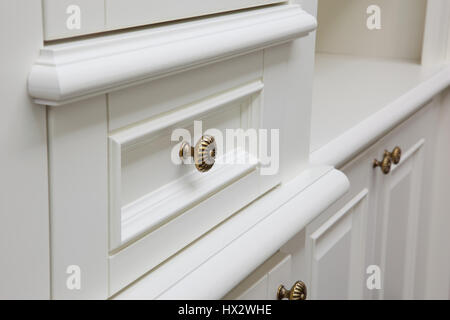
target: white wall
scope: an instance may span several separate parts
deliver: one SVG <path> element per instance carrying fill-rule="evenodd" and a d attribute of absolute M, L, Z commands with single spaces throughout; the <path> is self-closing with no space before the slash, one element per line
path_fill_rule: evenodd
<path fill-rule="evenodd" d="M 27 93 L 27 75 L 42 43 L 41 0 L 1 0 L 0 5 L 0 98 L 0 145 L 1 149 L 0 170 L 0 299 L 50 298 L 49 267 L 49 232 L 46 131 L 46 112 L 44 107 L 34 105 L 30 100 Z"/>

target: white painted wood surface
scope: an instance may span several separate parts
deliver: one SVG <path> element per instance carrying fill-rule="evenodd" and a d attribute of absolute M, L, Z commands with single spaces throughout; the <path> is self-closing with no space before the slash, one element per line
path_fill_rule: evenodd
<path fill-rule="evenodd" d="M 115 132 L 109 136 L 110 186 L 110 196 L 111 250 L 140 235 L 143 231 L 155 228 L 194 206 L 212 194 L 258 169 L 259 165 L 258 155 L 247 153 L 251 150 L 233 150 L 226 155 L 222 139 L 217 138 L 216 163 L 208 173 L 199 174 L 192 164 L 178 167 L 171 162 L 172 148 L 179 149 L 179 142 L 171 142 L 172 129 L 179 127 L 188 128 L 193 136 L 192 124 L 187 123 L 196 119 L 202 119 L 203 131 L 213 128 L 224 133 L 226 129 L 258 129 L 260 125 L 259 112 L 261 101 L 259 96 L 265 84 L 258 80 L 216 95 L 175 111 Z M 254 197 L 267 190 L 259 190 L 261 177 L 254 173 L 252 182 L 247 182 L 255 192 L 246 191 Z M 255 114 L 256 122 L 244 119 L 246 114 Z M 271 188 L 277 183 L 276 179 L 270 178 L 273 182 L 268 184 Z M 227 156 L 231 163 L 219 163 Z M 202 220 L 213 217 L 204 210 L 206 216 Z M 160 170 L 154 171 L 155 166 Z M 188 143 L 194 144 L 195 140 Z M 220 216 L 219 212 L 214 210 Z"/>
<path fill-rule="evenodd" d="M 432 158 L 433 163 L 428 168 L 427 175 L 432 182 L 432 185 L 428 191 L 431 203 L 428 217 L 430 238 L 425 250 L 426 280 L 423 284 L 424 291 L 424 296 L 429 299 L 450 299 L 450 250 L 448 250 L 448 239 L 449 235 L 448 228 L 450 221 L 449 209 L 450 205 L 450 199 L 448 196 L 448 190 L 450 190 L 450 170 L 447 169 L 450 162 L 450 153 L 448 147 L 450 144 L 450 92 L 448 88 L 437 101 L 440 105 L 435 123 L 437 129 L 434 136 L 429 141 L 434 143 L 435 156 Z"/>
<path fill-rule="evenodd" d="M 45 110 L 25 98 L 25 77 L 43 41 L 40 16 L 28 14 L 12 21 L 17 15 L 9 13 L 4 30 L 21 23 L 14 31 L 17 39 L 25 31 L 30 38 L 20 43 L 7 36 L 6 61 L 15 61 L 5 67 L 12 88 L 5 92 L 7 113 L 4 135 L 8 153 L 5 164 L 7 187 L 0 195 L 19 194 L 28 201 L 17 201 L 15 196 L 2 199 L 2 244 L 13 258 L 0 262 L 6 286 L 0 287 L 0 296 L 67 299 L 88 298 L 210 298 L 221 298 L 260 265 L 266 273 L 242 284 L 240 298 L 270 298 L 280 282 L 289 287 L 293 280 L 307 280 L 311 298 L 448 298 L 450 293 L 450 271 L 447 250 L 448 202 L 445 197 L 448 155 L 447 124 L 448 96 L 436 96 L 450 84 L 450 69 L 440 66 L 449 43 L 440 40 L 448 36 L 447 4 L 439 0 L 429 0 L 423 51 L 418 50 L 420 18 L 405 34 L 407 42 L 384 48 L 376 55 L 418 59 L 422 56 L 423 67 L 416 63 L 361 57 L 318 55 L 312 115 L 313 121 L 310 127 L 316 1 L 303 0 L 307 13 L 296 5 L 276 6 L 171 24 L 45 46 L 29 77 L 29 90 L 37 102 L 48 104 L 48 138 L 49 198 L 47 192 Z M 193 117 L 213 118 L 216 111 L 226 105 L 228 110 L 214 123 L 224 127 L 245 125 L 281 130 L 281 175 L 267 181 L 255 180 L 256 166 L 210 174 L 216 184 L 200 178 L 201 192 L 172 188 L 156 194 L 156 190 L 174 177 L 164 175 L 165 163 L 147 151 L 136 151 L 149 161 L 140 167 L 122 160 L 132 153 L 130 145 L 155 136 L 161 131 Z M 123 7 L 110 6 L 108 14 L 102 1 L 74 1 L 90 7 L 82 30 L 70 33 L 58 29 L 65 16 L 44 10 L 44 17 L 60 19 L 53 35 L 46 34 L 48 39 L 104 30 L 108 16 Z M 399 143 L 404 151 L 402 162 L 387 177 L 370 168 L 371 160 Z M 381 294 L 364 291 L 364 267 L 372 263 L 381 265 L 384 279 Z M 122 209 L 130 217 L 141 206 L 163 214 L 122 226 Z M 109 23 L 117 27 L 148 23 L 146 14 L 130 13 Z M 81 268 L 81 290 L 69 290 L 67 268 L 73 264 Z M 256 103 L 263 110 L 258 125 L 248 121 L 247 106 Z M 178 190 L 183 196 L 174 201 L 170 196 L 159 212 L 154 200 Z M 158 229 L 161 221 L 173 218 L 173 213 L 188 208 L 188 214 Z M 13 12 L 26 5 L 21 1 L 3 4 L 2 12 Z M 330 167 L 311 167 L 307 159 L 311 148 L 310 162 L 341 167 L 350 183 L 350 193 L 346 176 Z M 419 16 L 421 3 L 414 0 L 413 10 L 401 22 Z M 280 181 L 281 185 L 260 199 L 239 210 Z M 276 268 L 265 262 L 275 251 L 278 258 Z M 170 13 L 183 17 L 191 14 L 180 7 Z M 354 51 L 371 49 L 350 37 L 357 46 Z M 153 168 L 160 168 L 148 176 L 138 174 Z M 50 31 L 51 20 L 45 19 L 44 28 Z M 207 216 L 220 204 L 217 216 Z M 108 137 L 117 148 L 108 150 Z M 392 41 L 401 31 L 381 41 Z M 436 11 L 441 14 L 434 22 L 431 18 Z M 116 214 L 109 218 L 109 205 Z M 425 171 L 427 163 L 432 169 L 430 175 Z M 67 1 L 57 2 L 62 9 Z M 24 219 L 31 228 L 23 228 Z M 158 7 L 163 11 L 169 2 Z"/>
<path fill-rule="evenodd" d="M 0 162 L 0 250 L 2 256 L 0 260 L 0 299 L 49 299 L 51 295 L 50 290 L 50 273 L 48 195 L 46 130 L 46 112 L 44 107 L 34 105 L 27 94 L 26 81 L 28 73 L 42 46 L 42 30 L 41 1 L 15 0 L 0 1 L 0 6 L 1 78 L 0 92 L 2 99 L 0 110 L 0 144 L 2 151 Z"/>
<path fill-rule="evenodd" d="M 328 167 L 318 167 L 304 172 L 289 183 L 278 188 L 271 193 L 271 197 L 264 197 L 249 206 L 213 232 L 205 236 L 192 246 L 181 252 L 115 297 L 119 299 L 151 299 L 155 298 L 166 299 L 172 298 L 181 299 L 187 296 L 193 299 L 219 299 L 227 293 L 252 271 L 267 259 L 317 215 L 339 198 L 348 189 L 348 182 L 343 174 Z M 317 191 L 328 198 L 323 200 L 313 196 Z"/>
<path fill-rule="evenodd" d="M 423 171 L 424 151 L 423 146 L 426 140 L 422 139 L 402 154 L 402 161 L 392 169 L 388 177 L 379 177 L 378 187 L 377 212 L 382 219 L 381 250 L 382 290 L 381 299 L 413 299 L 415 295 L 415 280 L 416 276 L 415 269 L 417 256 L 416 251 L 419 228 L 418 224 L 422 191 L 421 184 Z"/>
<path fill-rule="evenodd" d="M 367 235 L 366 222 L 369 211 L 368 197 L 369 190 L 364 188 L 338 211 L 321 224 L 311 224 L 307 229 L 307 238 L 308 264 L 310 269 L 309 280 L 309 299 L 363 299 L 364 270 L 366 249 L 366 239 Z"/>
<path fill-rule="evenodd" d="M 288 288 L 291 284 L 292 262 L 292 255 L 281 252 L 277 252 L 253 272 L 236 287 L 223 298 L 225 300 L 277 300 L 277 290 L 279 285 L 283 285 Z"/>
<path fill-rule="evenodd" d="M 297 5 L 288 5 L 267 8 L 255 11 L 244 12 L 169 25 L 96 38 L 45 46 L 31 71 L 28 83 L 30 95 L 39 103 L 47 105 L 59 105 L 144 82 L 159 77 L 223 59 L 276 45 L 306 35 L 316 28 L 316 20 Z"/>
<path fill-rule="evenodd" d="M 448 17 L 450 16 L 450 3 L 445 0 L 427 0 L 426 18 L 423 42 L 421 62 L 424 65 L 434 65 L 448 62 L 448 58 L 450 54 L 449 48 L 450 44 L 449 40 L 450 34 L 450 21 Z"/>
<path fill-rule="evenodd" d="M 108 295 L 108 177 L 106 102 L 106 96 L 100 96 L 66 108 L 48 108 L 49 168 L 50 213 L 51 219 L 52 277 L 52 291 L 54 299 L 106 299 Z M 69 276 L 66 272 L 68 267 L 76 264 L 80 269 L 80 290 L 71 290 L 66 284 Z"/>
<path fill-rule="evenodd" d="M 329 121 L 317 122 L 320 119 L 313 120 L 312 129 L 312 136 L 320 137 L 315 140 L 311 140 L 312 146 L 312 152 L 310 156 L 310 162 L 318 164 L 328 164 L 339 167 L 380 138 L 397 124 L 406 119 L 422 107 L 450 84 L 450 69 L 446 67 L 428 79 L 420 83 L 412 89 L 391 101 L 384 105 L 379 105 L 380 109 L 367 117 L 354 122 L 347 126 L 340 126 L 335 117 L 331 117 Z M 353 107 L 349 110 L 342 111 L 341 114 L 352 116 L 354 110 L 361 107 L 361 104 L 353 104 Z M 333 124 L 330 128 L 322 126 L 326 123 Z M 327 128 L 336 133 L 332 134 L 327 133 Z M 338 107 L 329 110 L 339 111 Z M 317 112 L 324 115 L 325 113 L 318 110 Z M 348 107 L 345 103 L 341 108 Z M 344 118 L 344 122 L 349 121 Z M 313 108 L 313 114 L 316 112 Z"/>
<path fill-rule="evenodd" d="M 169 32 L 176 43 L 186 45 L 187 30 L 199 32 L 190 39 L 206 40 L 221 31 L 226 34 L 244 30 L 252 34 L 250 42 L 241 37 L 231 38 L 225 51 L 214 45 L 206 47 L 219 49 L 211 54 L 211 60 L 200 54 L 204 67 L 196 68 L 186 61 L 179 61 L 181 69 L 173 69 L 169 60 L 161 60 L 159 78 L 145 84 L 134 80 L 124 88 L 116 83 L 105 91 L 122 89 L 106 95 L 95 89 L 93 98 L 90 93 L 76 97 L 83 100 L 62 107 L 48 106 L 51 204 L 53 261 L 53 288 L 55 298 L 106 298 L 116 293 L 182 250 L 226 218 L 235 213 L 279 183 L 281 177 L 285 182 L 294 178 L 305 168 L 308 158 L 308 143 L 302 141 L 300 147 L 291 152 L 290 144 L 299 136 L 307 135 L 309 108 L 297 108 L 309 102 L 312 77 L 312 37 L 306 37 L 309 31 L 315 28 L 315 19 L 295 5 L 253 11 L 165 27 L 160 32 Z M 230 127 L 274 129 L 283 128 L 285 137 L 283 142 L 280 169 L 272 175 L 262 176 L 254 165 L 241 169 L 211 171 L 210 179 L 201 179 L 201 188 L 181 189 L 174 182 L 183 176 L 172 167 L 166 131 L 199 119 L 214 119 L 211 126 L 224 129 Z M 145 36 L 139 31 L 116 36 L 78 41 L 54 46 L 66 52 L 60 57 L 53 56 L 65 67 L 89 61 L 101 64 L 114 56 L 124 58 L 126 54 L 147 51 L 150 43 L 163 50 L 164 45 L 158 41 L 166 39 L 154 30 Z M 70 264 L 79 265 L 83 273 L 81 290 L 67 290 L 65 269 Z M 130 224 L 122 216 L 131 212 L 131 203 L 136 208 L 143 205 L 146 213 L 136 223 Z M 133 152 L 139 153 L 143 161 L 140 165 L 129 161 Z M 269 34 L 260 31 L 271 23 L 279 23 Z M 166 202 L 153 206 L 161 196 L 170 195 Z M 134 73 L 128 60 L 129 70 L 121 69 L 121 74 Z M 291 117 L 295 114 L 302 117 L 302 125 Z M 77 232 L 87 221 L 90 226 L 81 233 Z M 144 149 L 142 142 L 148 140 L 152 148 Z M 260 219 L 256 216 L 248 222 L 254 225 Z M 206 35 L 205 25 L 215 26 Z M 159 63 L 143 54 L 143 60 Z M 114 214 L 108 219 L 108 203 Z M 297 42 L 288 41 L 300 36 L 305 37 Z M 172 198 L 172 194 L 179 192 L 183 197 Z M 298 82 L 306 86 L 301 90 L 297 90 Z M 131 59 L 137 66 L 142 67 L 137 59 Z M 113 143 L 109 146 L 105 144 L 109 137 Z M 263 252 L 262 260 L 272 252 Z M 193 82 L 190 74 L 201 81 Z M 89 187 L 81 188 L 88 180 Z M 166 153 L 166 161 L 159 156 Z M 289 169 L 283 177 L 279 173 Z M 158 192 L 168 186 L 167 192 Z M 112 55 L 104 58 L 105 51 Z M 240 274 L 236 282 L 246 275 Z M 241 55 L 262 48 L 266 49 Z M 108 247 L 109 233 L 112 240 Z M 111 70 L 118 66 L 108 65 Z M 91 84 L 99 79 L 90 79 Z M 241 41 L 245 49 L 239 47 Z"/>
<path fill-rule="evenodd" d="M 180 2 L 176 0 L 167 0 L 163 1 L 153 0 L 43 0 L 43 7 L 45 40 L 53 40 L 108 31 L 183 19 L 211 14 L 231 11 L 283 2 L 283 0 L 217 0 L 213 1 L 205 0 L 191 0 L 187 2 Z M 67 27 L 67 22 L 76 17 L 79 21 L 79 28 Z M 76 5 L 79 9 L 79 15 L 74 16 L 75 12 L 72 7 Z"/>
<path fill-rule="evenodd" d="M 424 66 L 410 61 L 396 60 L 386 60 L 356 57 L 344 55 L 328 55 L 318 54 L 316 58 L 314 81 L 311 129 L 311 152 L 316 152 L 336 138 L 347 134 L 349 129 L 360 126 L 363 132 L 351 135 L 356 139 L 361 139 L 365 136 L 370 137 L 378 136 L 373 130 L 384 134 L 388 127 L 411 114 L 447 86 L 450 82 L 450 70 L 441 65 L 433 66 Z M 359 144 L 356 140 L 348 143 L 339 142 L 340 148 L 355 147 Z"/>

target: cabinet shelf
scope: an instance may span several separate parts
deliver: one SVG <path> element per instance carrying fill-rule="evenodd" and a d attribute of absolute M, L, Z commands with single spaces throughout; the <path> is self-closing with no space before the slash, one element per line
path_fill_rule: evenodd
<path fill-rule="evenodd" d="M 409 105 L 424 102 L 418 96 L 423 97 L 435 92 L 426 88 L 425 82 L 430 81 L 443 69 L 446 59 L 448 33 L 441 30 L 448 30 L 448 15 L 450 8 L 447 1 L 400 0 L 396 1 L 376 0 L 319 0 L 317 13 L 318 27 L 316 35 L 316 56 L 313 89 L 310 152 L 315 152 L 369 118 L 382 109 L 389 106 L 387 113 L 383 113 L 383 123 L 391 120 L 385 118 L 393 114 L 399 115 L 405 107 L 405 99 Z M 425 94 L 415 94 L 416 89 Z M 405 113 L 396 120 L 404 119 Z"/>
<path fill-rule="evenodd" d="M 442 70 L 444 66 L 424 66 L 412 60 L 358 57 L 349 55 L 327 54 L 316 54 L 313 93 L 311 131 L 311 141 L 310 148 L 312 152 L 318 149 L 383 108 L 437 73 Z"/>

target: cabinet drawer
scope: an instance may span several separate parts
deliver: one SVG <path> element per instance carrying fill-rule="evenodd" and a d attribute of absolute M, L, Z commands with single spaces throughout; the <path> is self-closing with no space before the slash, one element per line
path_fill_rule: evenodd
<path fill-rule="evenodd" d="M 264 174 L 263 169 L 267 164 L 265 159 L 261 159 L 258 143 L 258 130 L 264 128 L 278 128 L 280 117 L 276 109 L 277 105 L 265 100 L 275 88 L 266 88 L 263 73 L 262 51 L 154 81 L 150 83 L 109 94 L 109 135 L 110 255 L 111 288 L 114 293 L 146 271 L 156 266 L 204 234 L 280 182 L 280 173 Z M 181 161 L 179 154 L 181 144 L 186 142 L 192 147 L 204 136 L 215 137 L 216 149 L 215 162 L 209 171 L 201 173 L 191 161 Z M 274 148 L 270 153 L 277 152 Z"/>
<path fill-rule="evenodd" d="M 260 95 L 264 84 L 257 80 L 250 83 L 184 107 L 179 108 L 169 114 L 161 115 L 128 128 L 114 132 L 109 136 L 110 146 L 110 172 L 111 220 L 112 224 L 111 241 L 112 249 L 125 244 L 129 241 L 164 225 L 178 235 L 179 240 L 186 231 L 181 223 L 178 228 L 174 226 L 175 220 L 183 220 L 190 225 L 189 233 L 195 233 L 191 237 L 196 237 L 228 216 L 240 207 L 218 204 L 208 206 L 208 200 L 211 196 L 229 192 L 225 190 L 229 186 L 242 188 L 239 199 L 233 198 L 228 199 L 234 204 L 240 203 L 244 205 L 269 188 L 274 186 L 275 181 L 271 176 L 265 177 L 258 173 L 259 163 L 257 154 L 252 154 L 249 145 L 225 145 L 225 132 L 253 129 L 258 129 L 258 116 L 260 105 Z M 216 143 L 216 158 L 212 168 L 207 172 L 200 172 L 191 161 L 182 162 L 178 155 L 183 141 L 194 146 L 203 133 L 214 138 Z M 191 223 L 191 216 L 195 216 L 202 223 Z M 272 182 L 264 185 L 264 180 Z"/>
<path fill-rule="evenodd" d="M 43 0 L 45 40 L 52 40 L 131 27 L 158 23 L 218 13 L 271 4 L 283 2 L 283 0 L 222 0 L 218 1 L 198 0 L 190 0 L 189 3 L 172 0 L 161 1 L 157 0 Z"/>
<path fill-rule="evenodd" d="M 111 297 L 144 275 L 155 272 L 157 268 L 233 215 L 240 215 L 243 208 L 278 185 L 285 172 L 293 175 L 300 171 L 307 160 L 308 109 L 303 107 L 307 102 L 311 63 L 306 48 L 313 44 L 309 36 L 302 42 L 291 42 L 294 38 L 306 36 L 315 26 L 315 20 L 296 5 L 287 5 L 224 15 L 147 29 L 48 45 L 42 53 L 42 60 L 34 66 L 29 79 L 29 94 L 48 105 L 50 182 L 51 193 L 53 265 L 54 297 Z M 180 163 L 180 146 L 183 141 L 195 147 L 201 136 L 212 135 L 216 142 L 216 162 L 209 172 L 199 172 L 194 164 Z M 67 263 L 77 264 L 89 278 L 80 292 L 69 291 L 65 285 Z M 300 89 L 293 79 L 302 78 Z M 196 129 L 196 123 L 201 121 L 202 129 Z M 237 139 L 238 129 L 244 139 Z M 286 148 L 294 141 L 296 148 Z M 70 249 L 75 242 L 78 250 Z"/>

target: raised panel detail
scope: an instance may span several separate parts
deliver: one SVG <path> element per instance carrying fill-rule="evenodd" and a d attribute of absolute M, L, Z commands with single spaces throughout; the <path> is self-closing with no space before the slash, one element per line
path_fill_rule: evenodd
<path fill-rule="evenodd" d="M 193 165 L 174 164 L 172 160 L 173 152 L 179 149 L 180 141 L 170 141 L 174 129 L 183 128 L 189 130 L 196 141 L 199 137 L 192 128 L 194 120 L 202 120 L 204 134 L 222 134 L 227 129 L 238 129 L 257 128 L 259 104 L 258 96 L 263 87 L 262 82 L 256 81 L 161 116 L 110 134 L 110 195 L 111 227 L 111 250 L 137 237 L 143 232 L 148 232 L 176 217 L 208 197 L 244 176 L 256 171 L 258 164 L 257 158 L 243 149 L 236 149 L 225 154 L 221 139 L 217 139 L 217 162 L 208 173 L 198 173 Z M 202 220 L 204 224 L 211 216 L 224 217 L 218 208 L 213 215 L 205 212 L 209 216 Z M 258 184 L 246 192 L 254 198 Z M 221 161 L 225 157 L 233 161 Z M 195 141 L 187 141 L 193 145 Z"/>
<path fill-rule="evenodd" d="M 309 253 L 310 260 L 310 275 L 311 283 L 309 293 L 311 299 L 353 299 L 362 297 L 362 284 L 364 253 L 364 223 L 368 209 L 368 190 L 364 189 L 358 194 L 336 213 L 317 228 L 310 230 L 315 227 L 309 227 L 307 249 Z"/>
<path fill-rule="evenodd" d="M 379 184 L 380 197 L 378 202 L 382 219 L 382 231 L 381 238 L 382 242 L 381 253 L 382 288 L 381 299 L 414 299 L 414 277 L 416 261 L 416 253 L 418 224 L 420 205 L 422 166 L 423 148 L 425 140 L 421 139 L 404 154 L 401 162 L 391 170 L 391 174 L 383 178 L 383 183 Z"/>
<path fill-rule="evenodd" d="M 279 174 L 271 175 L 260 175 L 260 162 L 257 152 L 249 142 L 248 138 L 243 141 L 236 138 L 231 148 L 227 132 L 234 129 L 244 130 L 251 129 L 259 129 L 261 120 L 260 111 L 262 101 L 261 97 L 264 85 L 260 79 L 202 98 L 196 102 L 174 108 L 170 111 L 124 128 L 112 131 L 109 136 L 110 164 L 110 250 L 111 292 L 116 292 L 138 276 L 156 266 L 177 252 L 252 201 L 279 183 Z M 174 164 L 173 157 L 177 159 L 181 140 L 171 141 L 175 129 L 185 129 L 190 135 L 190 144 L 194 145 L 202 134 L 210 134 L 216 137 L 217 147 L 216 162 L 210 171 L 204 173 L 198 172 L 193 164 Z M 201 121 L 201 132 L 196 132 L 194 121 Z M 151 255 L 142 254 L 150 251 Z"/>

